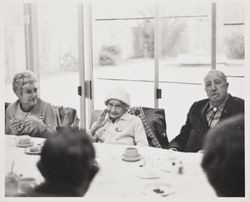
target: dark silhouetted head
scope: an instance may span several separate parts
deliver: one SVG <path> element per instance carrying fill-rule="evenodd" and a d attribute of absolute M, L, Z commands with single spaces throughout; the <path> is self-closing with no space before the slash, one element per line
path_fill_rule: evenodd
<path fill-rule="evenodd" d="M 207 176 L 210 183 L 215 190 L 218 196 L 227 197 L 245 197 L 245 181 L 244 140 L 244 115 L 239 115 L 228 119 L 221 123 L 218 123 L 217 126 L 209 131 L 205 139 L 204 154 L 202 161 L 202 166 Z"/>
<path fill-rule="evenodd" d="M 42 150 L 41 155 L 40 161 L 38 163 L 38 167 L 44 177 L 46 182 L 51 185 L 66 185 L 63 187 L 69 187 L 77 189 L 81 191 L 80 195 L 84 195 L 88 188 L 91 182 L 98 170 L 98 167 L 95 163 L 95 150 L 93 145 L 90 139 L 86 134 L 84 130 L 73 129 L 67 128 L 62 128 L 53 135 L 48 138 L 45 143 Z"/>

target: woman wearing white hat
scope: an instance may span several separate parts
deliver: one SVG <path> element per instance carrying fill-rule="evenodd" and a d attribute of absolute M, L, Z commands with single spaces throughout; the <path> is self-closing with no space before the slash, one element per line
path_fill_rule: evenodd
<path fill-rule="evenodd" d="M 127 112 L 129 108 L 130 104 L 130 97 L 128 93 L 122 88 L 115 88 L 108 92 L 105 99 L 105 104 L 107 107 L 100 115 L 97 121 L 93 125 L 89 131 L 92 136 L 100 142 L 115 144 L 122 144 L 144 146 L 148 146 L 148 143 L 146 135 L 141 119 L 133 115 L 128 114 Z"/>

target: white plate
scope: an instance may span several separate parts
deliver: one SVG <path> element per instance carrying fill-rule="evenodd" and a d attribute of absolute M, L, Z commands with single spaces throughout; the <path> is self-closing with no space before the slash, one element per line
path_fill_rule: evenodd
<path fill-rule="evenodd" d="M 123 153 L 122 158 L 124 161 L 132 162 L 139 161 L 141 159 L 141 155 L 139 154 L 138 156 L 132 157 L 128 157 L 124 154 Z"/>
<path fill-rule="evenodd" d="M 147 168 L 143 168 L 141 169 L 140 169 L 138 174 L 136 175 L 139 177 L 143 179 L 156 179 L 160 178 L 156 171 L 151 170 Z"/>
<path fill-rule="evenodd" d="M 33 147 L 27 147 L 25 150 L 26 155 L 27 154 L 30 154 L 37 155 L 41 153 L 41 149 L 43 148 L 39 147 L 39 151 L 33 151 L 29 150 Z"/>
<path fill-rule="evenodd" d="M 147 184 L 144 186 L 143 193 L 144 195 L 148 195 L 157 197 L 162 198 L 169 196 L 175 193 L 175 189 L 174 186 L 167 183 L 161 182 L 157 182 L 153 183 Z"/>

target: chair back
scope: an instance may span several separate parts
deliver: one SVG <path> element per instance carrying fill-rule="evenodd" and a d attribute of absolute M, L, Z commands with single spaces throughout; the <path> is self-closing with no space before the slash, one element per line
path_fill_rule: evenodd
<path fill-rule="evenodd" d="M 131 107 L 128 112 L 129 113 L 138 117 L 141 119 L 143 124 L 148 141 L 150 146 L 154 147 L 167 149 L 167 147 L 169 143 L 166 131 L 165 110 L 163 109 L 147 108 L 149 107 L 134 106 L 136 107 Z"/>
<path fill-rule="evenodd" d="M 8 107 L 10 103 L 9 102 L 5 102 L 5 112 Z"/>
<path fill-rule="evenodd" d="M 57 116 L 57 121 L 58 127 L 56 128 L 64 127 L 79 128 L 79 118 L 77 117 L 77 113 L 76 109 L 68 107 L 60 106 L 55 106 L 55 108 Z"/>

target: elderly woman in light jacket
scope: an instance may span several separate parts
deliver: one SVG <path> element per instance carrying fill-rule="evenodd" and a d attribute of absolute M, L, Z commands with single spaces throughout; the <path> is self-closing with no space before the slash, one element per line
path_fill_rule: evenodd
<path fill-rule="evenodd" d="M 129 145 L 148 146 L 148 142 L 147 138 L 141 119 L 133 115 L 128 114 L 127 112 L 130 106 L 130 97 L 128 93 L 124 89 L 119 87 L 120 88 L 115 88 L 109 91 L 107 94 L 104 102 L 106 106 L 106 108 L 100 115 L 89 131 L 92 137 L 99 142 L 111 144 L 122 144 Z"/>
<path fill-rule="evenodd" d="M 28 71 L 18 73 L 14 76 L 12 85 L 14 92 L 18 98 L 15 102 L 10 104 L 6 109 L 5 122 L 5 133 L 8 134 L 21 135 L 25 135 L 41 137 L 45 137 L 55 131 L 57 125 L 56 112 L 52 105 L 40 99 L 38 95 L 38 81 L 36 77 L 33 72 Z"/>

